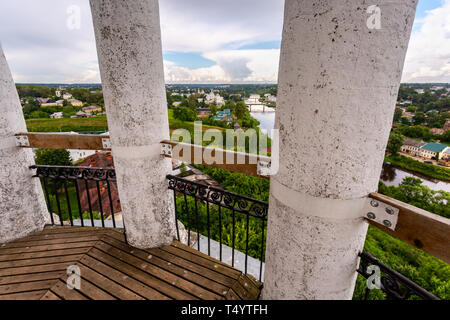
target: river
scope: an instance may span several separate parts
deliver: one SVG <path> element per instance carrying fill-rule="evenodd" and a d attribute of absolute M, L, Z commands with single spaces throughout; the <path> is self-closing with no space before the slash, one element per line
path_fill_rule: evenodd
<path fill-rule="evenodd" d="M 438 191 L 443 190 L 450 193 L 450 183 L 445 182 L 437 180 L 428 179 L 428 178 L 411 173 L 388 164 L 384 164 L 381 176 L 381 180 L 387 185 L 389 186 L 393 185 L 398 186 L 402 182 L 403 178 L 408 177 L 414 177 L 418 178 L 422 180 L 424 185 L 430 188 L 430 189 Z M 256 119 L 260 122 L 260 127 L 263 131 L 267 131 L 271 138 L 271 131 L 274 126 L 275 116 L 275 112 L 267 113 L 255 112 L 250 115 Z"/>
<path fill-rule="evenodd" d="M 257 119 L 260 123 L 260 129 L 265 132 L 270 136 L 268 137 L 272 137 L 272 132 L 270 131 L 274 128 L 275 116 L 275 112 L 264 113 L 262 112 L 253 112 L 251 113 L 250 113 L 253 118 Z"/>

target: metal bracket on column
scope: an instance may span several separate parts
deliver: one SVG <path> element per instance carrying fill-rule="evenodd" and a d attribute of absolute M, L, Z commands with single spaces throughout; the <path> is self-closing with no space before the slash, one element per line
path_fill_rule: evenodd
<path fill-rule="evenodd" d="M 167 157 L 172 157 L 172 145 L 170 144 L 165 143 L 161 143 L 161 155 Z"/>
<path fill-rule="evenodd" d="M 21 147 L 30 147 L 30 145 L 29 141 L 28 136 L 15 136 L 16 142 L 16 146 Z"/>
<path fill-rule="evenodd" d="M 111 149 L 111 143 L 109 138 L 102 138 L 102 143 L 103 149 Z"/>
<path fill-rule="evenodd" d="M 369 220 L 373 221 L 386 227 L 392 230 L 395 230 L 398 219 L 399 209 L 384 203 L 378 200 L 367 198 L 366 203 L 364 209 L 364 217 Z"/>
<path fill-rule="evenodd" d="M 270 176 L 271 174 L 271 161 L 269 160 L 265 160 L 259 159 L 257 165 L 257 171 L 258 175 L 263 176 Z"/>

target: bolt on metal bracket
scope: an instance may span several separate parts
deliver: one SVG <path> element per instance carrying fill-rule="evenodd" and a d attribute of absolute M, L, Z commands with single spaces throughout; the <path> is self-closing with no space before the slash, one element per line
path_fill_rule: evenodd
<path fill-rule="evenodd" d="M 15 136 L 16 142 L 16 146 L 21 147 L 30 147 L 30 145 L 29 141 L 28 136 Z"/>
<path fill-rule="evenodd" d="M 373 221 L 390 229 L 395 230 L 398 219 L 399 209 L 384 203 L 378 200 L 370 198 L 367 198 L 366 203 L 364 207 L 364 217 L 369 220 Z"/>
<path fill-rule="evenodd" d="M 263 160 L 259 159 L 257 165 L 257 174 L 261 176 L 270 176 L 271 174 L 271 161 L 269 160 Z"/>
<path fill-rule="evenodd" d="M 102 143 L 103 149 L 111 149 L 111 143 L 109 138 L 102 138 Z"/>
<path fill-rule="evenodd" d="M 161 143 L 161 155 L 166 156 L 172 157 L 172 146 L 171 144 Z"/>

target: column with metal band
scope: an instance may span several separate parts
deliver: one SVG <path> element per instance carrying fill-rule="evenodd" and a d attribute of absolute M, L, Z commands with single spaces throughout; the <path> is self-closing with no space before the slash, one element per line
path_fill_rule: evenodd
<path fill-rule="evenodd" d="M 97 48 L 113 156 L 116 170 L 119 195 L 129 244 L 142 248 L 156 247 L 171 243 L 175 235 L 174 205 L 164 177 L 171 171 L 171 163 L 169 159 L 160 156 L 159 142 L 169 138 L 169 130 L 164 78 L 158 0 L 137 0 L 133 1 L 111 0 L 90 0 L 91 5 Z"/>
<path fill-rule="evenodd" d="M 15 85 L 4 54 L 0 46 L 0 243 L 8 242 L 26 236 L 32 232 L 42 230 L 46 222 L 50 220 L 41 186 L 38 179 L 32 179 L 33 172 L 28 168 L 35 163 L 31 149 L 18 148 L 14 134 L 27 131 L 22 109 Z"/>
<path fill-rule="evenodd" d="M 271 180 L 271 190 L 268 220 L 267 243 L 263 299 L 348 299 L 352 297 L 357 274 L 358 254 L 363 248 L 367 227 L 363 217 L 363 199 L 377 188 L 394 112 L 404 61 L 414 17 L 417 0 L 378 0 L 373 3 L 363 0 L 286 0 L 282 45 L 281 50 L 275 127 L 279 129 L 280 153 L 279 171 Z M 293 201 L 292 196 L 304 201 Z"/>

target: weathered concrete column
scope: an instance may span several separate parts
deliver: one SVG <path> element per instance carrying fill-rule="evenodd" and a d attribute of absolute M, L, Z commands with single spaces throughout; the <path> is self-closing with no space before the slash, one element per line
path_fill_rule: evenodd
<path fill-rule="evenodd" d="M 171 161 L 160 156 L 160 141 L 169 138 L 168 114 L 165 89 L 158 0 L 136 0 L 132 1 L 114 0 L 90 0 L 91 5 L 106 109 L 118 184 L 118 188 L 128 240 L 131 245 L 142 248 L 155 247 L 171 243 L 175 234 L 175 222 L 173 201 L 165 177 L 171 170 Z"/>
<path fill-rule="evenodd" d="M 27 131 L 22 109 L 13 79 L 1 46 L 0 47 L 0 243 L 5 243 L 25 236 L 35 231 L 42 230 L 47 220 L 50 220 L 41 186 L 38 179 L 32 178 L 33 173 L 29 168 L 34 162 L 32 150 L 17 148 L 14 134 Z"/>
<path fill-rule="evenodd" d="M 364 198 L 377 188 L 391 125 L 406 52 L 414 17 L 417 0 L 377 0 L 372 2 L 364 0 L 286 0 L 278 89 L 278 100 L 275 127 L 280 130 L 280 170 L 271 180 L 271 188 L 266 259 L 264 299 L 351 299 L 354 288 L 358 260 L 357 254 L 363 248 L 367 227 L 363 219 Z M 379 10 L 375 8 L 367 9 L 371 4 L 378 5 Z"/>

